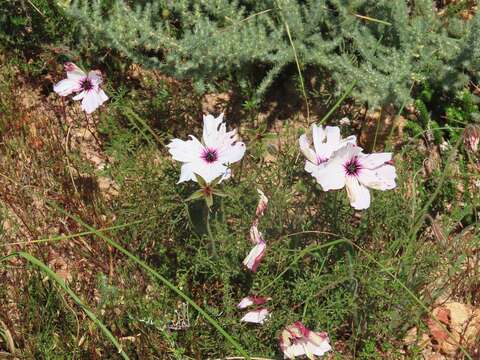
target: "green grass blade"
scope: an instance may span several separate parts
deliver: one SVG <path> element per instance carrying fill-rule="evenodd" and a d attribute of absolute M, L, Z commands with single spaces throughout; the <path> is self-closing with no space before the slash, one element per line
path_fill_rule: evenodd
<path fill-rule="evenodd" d="M 42 243 L 50 242 L 67 240 L 78 237 L 95 234 L 91 231 L 85 231 L 81 232 L 67 235 L 56 236 L 47 238 L 33 240 L 29 241 L 9 243 L 0 244 L 0 248 L 1 247 L 16 245 L 28 245 Z M 112 230 L 116 230 L 128 227 L 132 225 L 140 224 L 145 222 L 152 218 L 147 219 L 139 220 L 123 224 L 113 226 L 99 229 L 96 231 L 104 232 Z"/>
<path fill-rule="evenodd" d="M 137 114 L 131 109 L 127 108 L 124 108 L 124 114 L 128 117 L 131 122 L 135 122 L 135 121 L 141 124 L 144 130 L 148 132 L 152 135 L 159 145 L 164 145 L 164 143 L 162 140 L 154 130 L 149 126 L 145 120 L 144 120 Z M 146 138 L 146 134 L 142 131 L 141 132 Z"/>
<path fill-rule="evenodd" d="M 156 271 L 143 261 L 123 247 L 115 241 L 86 223 L 76 216 L 69 213 L 57 206 L 56 204 L 50 203 L 52 206 L 65 215 L 71 218 L 103 240 L 126 256 L 146 271 L 149 275 L 163 283 L 163 284 L 189 304 L 223 336 L 239 353 L 247 359 L 251 359 L 246 351 L 229 333 L 225 331 L 217 321 L 213 318 L 194 301 L 171 282 Z"/>
<path fill-rule="evenodd" d="M 334 105 L 324 117 L 320 120 L 319 124 L 324 124 L 337 108 L 342 104 L 346 97 L 350 95 L 350 94 L 353 90 L 357 82 L 355 79 Z"/>
<path fill-rule="evenodd" d="M 15 257 L 22 257 L 32 264 L 39 268 L 43 272 L 61 287 L 82 309 L 86 314 L 101 330 L 104 334 L 117 349 L 122 358 L 126 360 L 130 360 L 128 356 L 123 350 L 121 345 L 110 331 L 82 301 L 68 286 L 58 275 L 39 259 L 28 253 L 24 252 L 16 252 L 8 255 L 4 257 L 0 258 L 0 262 L 3 262 Z"/>

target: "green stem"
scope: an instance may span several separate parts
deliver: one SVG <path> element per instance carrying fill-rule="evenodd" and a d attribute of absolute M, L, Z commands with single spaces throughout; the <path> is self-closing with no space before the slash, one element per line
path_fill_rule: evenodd
<path fill-rule="evenodd" d="M 209 239 L 210 239 L 212 253 L 215 257 L 217 256 L 216 243 L 215 238 L 214 238 L 211 230 L 210 219 L 210 210 L 207 206 L 206 208 L 206 227 Z"/>

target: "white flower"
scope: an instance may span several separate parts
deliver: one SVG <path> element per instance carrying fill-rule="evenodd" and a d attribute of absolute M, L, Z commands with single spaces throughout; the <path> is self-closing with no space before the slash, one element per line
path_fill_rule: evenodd
<path fill-rule="evenodd" d="M 327 334 L 323 332 L 315 332 L 308 329 L 299 321 L 298 321 L 293 324 L 288 326 L 282 331 L 279 342 L 285 358 L 294 359 L 295 357 L 306 356 L 310 359 L 314 359 L 317 356 L 323 356 L 326 352 L 331 351 L 331 347 L 329 343 L 329 339 Z"/>
<path fill-rule="evenodd" d="M 356 136 L 350 136 L 345 139 L 341 139 L 339 127 L 335 127 L 327 126 L 324 128 L 313 123 L 312 127 L 313 149 L 312 149 L 306 134 L 300 135 L 299 142 L 300 148 L 302 152 L 307 159 L 305 163 L 305 170 L 309 173 L 313 174 L 319 166 L 328 161 L 333 153 L 348 143 L 356 144 Z"/>
<path fill-rule="evenodd" d="M 99 71 L 91 71 L 87 74 L 73 63 L 67 62 L 64 66 L 65 70 L 67 73 L 67 78 L 54 85 L 54 91 L 61 96 L 67 96 L 74 93 L 79 93 L 72 98 L 75 100 L 82 100 L 81 107 L 85 112 L 89 114 L 96 110 L 100 106 L 109 98 L 100 87 L 103 81 L 102 77 Z"/>
<path fill-rule="evenodd" d="M 190 140 L 184 141 L 180 139 L 173 139 L 167 146 L 174 160 L 182 162 L 181 173 L 178 183 L 184 182 L 190 180 L 197 182 L 195 174 L 200 175 L 208 184 L 221 175 L 223 180 L 231 177 L 231 172 L 228 166 L 233 163 L 240 161 L 244 155 L 246 149 L 244 143 L 239 141 L 236 129 L 227 133 L 225 122 L 223 120 L 223 114 L 216 118 L 209 114 L 203 118 L 204 125 L 202 143 L 194 136 L 190 134 Z"/>
<path fill-rule="evenodd" d="M 245 322 L 260 324 L 262 324 L 267 320 L 270 315 L 268 309 L 263 308 L 261 309 L 255 310 L 248 312 L 242 317 L 240 321 Z"/>
<path fill-rule="evenodd" d="M 358 210 L 369 208 L 370 202 L 370 194 L 368 188 L 379 190 L 388 190 L 396 187 L 395 179 L 396 175 L 395 167 L 391 163 L 392 157 L 392 153 L 386 153 L 364 154 L 361 148 L 349 143 L 342 148 L 338 150 L 331 156 L 330 160 L 321 166 L 317 167 L 313 174 L 318 182 L 322 187 L 324 191 L 335 190 L 346 187 L 351 206 Z"/>

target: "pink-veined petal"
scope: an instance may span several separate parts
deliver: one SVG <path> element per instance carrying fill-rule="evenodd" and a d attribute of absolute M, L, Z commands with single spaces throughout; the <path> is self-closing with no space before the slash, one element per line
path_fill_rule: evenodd
<path fill-rule="evenodd" d="M 392 189 L 396 187 L 396 171 L 394 166 L 387 164 L 384 165 L 371 170 L 369 169 L 361 169 L 359 173 L 358 178 L 361 184 L 369 188 L 383 191 Z"/>
<path fill-rule="evenodd" d="M 64 68 L 67 74 L 67 78 L 72 80 L 79 81 L 84 80 L 87 76 L 87 74 L 81 69 L 78 66 L 71 62 L 68 62 L 64 64 Z"/>
<path fill-rule="evenodd" d="M 244 259 L 243 263 L 247 268 L 253 272 L 256 272 L 259 265 L 264 256 L 265 256 L 266 246 L 265 242 L 261 242 L 253 247 L 245 259 Z"/>
<path fill-rule="evenodd" d="M 189 180 L 196 181 L 196 179 L 195 175 L 193 171 L 193 165 L 190 163 L 184 163 L 181 167 L 181 172 L 179 181 L 176 183 L 181 183 Z"/>
<path fill-rule="evenodd" d="M 219 152 L 219 161 L 220 161 L 225 164 L 231 164 L 240 161 L 243 157 L 245 153 L 246 149 L 245 143 L 241 142 L 237 142 L 233 145 L 220 147 Z"/>
<path fill-rule="evenodd" d="M 226 127 L 223 123 L 224 114 L 222 113 L 216 118 L 210 114 L 204 115 L 203 120 L 203 137 L 202 137 L 204 144 L 208 147 L 216 147 L 219 145 L 218 142 L 219 137 L 226 135 Z"/>
<path fill-rule="evenodd" d="M 91 82 L 94 87 L 98 87 L 103 81 L 103 78 L 100 71 L 96 70 L 91 70 L 88 74 L 88 78 Z"/>
<path fill-rule="evenodd" d="M 345 185 L 345 171 L 342 165 L 338 163 L 334 162 L 330 163 L 331 162 L 318 166 L 312 174 L 320 185 L 324 191 L 335 190 L 342 189 Z"/>
<path fill-rule="evenodd" d="M 88 114 L 92 113 L 106 101 L 105 96 L 107 95 L 103 94 L 101 94 L 97 91 L 93 89 L 92 90 L 86 91 L 86 93 L 82 100 L 81 108 Z"/>
<path fill-rule="evenodd" d="M 317 165 L 313 163 L 308 160 L 306 160 L 304 170 L 305 168 L 305 171 L 313 175 L 313 177 L 315 173 L 318 169 L 319 165 Z"/>
<path fill-rule="evenodd" d="M 317 152 L 318 156 L 323 159 L 329 159 L 334 151 L 338 150 L 341 144 L 340 128 L 335 126 L 336 127 L 327 126 L 325 129 L 325 133 L 326 141 L 322 145 Z"/>
<path fill-rule="evenodd" d="M 99 89 L 98 92 L 98 94 L 102 103 L 108 100 L 109 98 L 106 94 L 103 89 Z"/>
<path fill-rule="evenodd" d="M 73 93 L 77 92 L 81 90 L 81 83 L 78 81 L 70 79 L 64 79 L 54 85 L 54 90 L 58 95 L 63 96 L 67 96 Z"/>
<path fill-rule="evenodd" d="M 78 101 L 78 100 L 82 100 L 87 94 L 87 91 L 81 91 L 81 92 L 74 96 L 72 99 Z"/>
<path fill-rule="evenodd" d="M 214 180 L 220 176 L 223 176 L 221 180 L 228 178 L 230 175 L 230 173 L 225 165 L 218 161 L 210 163 L 206 163 L 203 159 L 199 159 L 191 163 L 193 164 L 193 169 L 194 173 L 200 175 L 207 183 L 211 183 Z"/>
<path fill-rule="evenodd" d="M 351 135 L 346 138 L 341 140 L 339 148 L 344 146 L 348 143 L 356 146 L 356 137 L 355 135 Z M 361 147 L 360 150 L 362 150 Z"/>
<path fill-rule="evenodd" d="M 392 153 L 374 153 L 372 154 L 368 154 L 360 156 L 359 158 L 363 167 L 370 169 L 374 169 L 383 165 L 388 162 L 392 159 Z"/>
<path fill-rule="evenodd" d="M 311 148 L 307 138 L 306 134 L 304 134 L 300 136 L 299 141 L 300 150 L 307 159 L 309 161 L 315 165 L 317 161 L 317 157 L 315 151 Z"/>
<path fill-rule="evenodd" d="M 307 341 L 304 346 L 305 350 L 305 355 L 310 358 L 314 360 L 314 356 L 323 356 L 324 354 L 332 349 L 330 345 L 327 341 L 323 341 L 321 344 L 317 345 L 311 342 Z"/>
<path fill-rule="evenodd" d="M 358 179 L 354 176 L 346 176 L 346 184 L 347 194 L 349 198 L 351 206 L 357 210 L 361 210 L 366 209 L 370 206 L 370 194 L 368 188 L 359 183 Z"/>
<path fill-rule="evenodd" d="M 242 309 L 244 309 L 254 304 L 253 300 L 251 296 L 247 296 L 249 297 L 245 297 L 237 304 L 237 308 Z"/>
<path fill-rule="evenodd" d="M 264 309 L 260 309 L 248 312 L 241 318 L 241 321 L 244 322 L 259 324 L 263 324 L 268 318 L 270 315 L 268 309 L 262 308 Z"/>
<path fill-rule="evenodd" d="M 198 160 L 204 148 L 203 146 L 197 138 L 191 135 L 190 136 L 190 140 L 185 141 L 177 138 L 172 140 L 167 146 L 168 149 L 174 160 L 184 162 L 192 162 Z"/>
<path fill-rule="evenodd" d="M 312 124 L 311 128 L 312 130 L 312 136 L 314 148 L 315 152 L 317 156 L 322 152 L 323 148 L 326 138 L 326 132 L 322 125 L 318 126 L 316 124 Z"/>

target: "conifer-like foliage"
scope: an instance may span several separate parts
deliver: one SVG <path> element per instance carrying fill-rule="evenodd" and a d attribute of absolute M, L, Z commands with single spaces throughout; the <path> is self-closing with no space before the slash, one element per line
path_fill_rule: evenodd
<path fill-rule="evenodd" d="M 463 86 L 472 77 L 477 77 L 480 63 L 479 36 L 480 15 L 468 22 L 451 16 L 447 18 L 438 13 L 431 0 L 277 0 L 193 1 L 189 0 L 138 2 L 119 0 L 79 0 L 70 7 L 70 13 L 80 20 L 82 27 L 99 46 L 112 47 L 135 62 L 152 66 L 178 77 L 193 79 L 199 90 L 205 90 L 205 84 L 220 79 L 230 78 L 240 83 L 263 69 L 263 78 L 255 78 L 258 94 L 263 94 L 273 81 L 288 65 L 295 64 L 295 52 L 302 67 L 312 68 L 324 77 L 334 79 L 338 91 L 346 90 L 353 81 L 357 82 L 353 96 L 372 105 L 391 103 L 400 104 L 410 99 L 410 89 L 416 83 L 432 82 L 441 84 L 449 91 Z"/>

